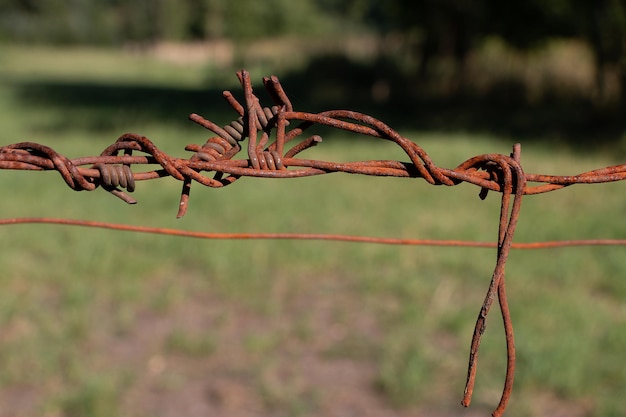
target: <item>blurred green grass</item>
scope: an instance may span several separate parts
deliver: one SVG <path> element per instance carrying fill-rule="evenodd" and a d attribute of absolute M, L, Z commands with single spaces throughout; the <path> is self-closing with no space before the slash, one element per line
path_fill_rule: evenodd
<path fill-rule="evenodd" d="M 162 401 L 174 404 L 207 401 L 205 393 L 189 399 L 180 394 L 208 381 L 236 379 L 267 415 L 319 415 L 332 401 L 332 391 L 344 389 L 340 380 L 322 376 L 323 365 L 340 369 L 347 362 L 372 370 L 360 395 L 379 399 L 382 409 L 428 415 L 428 409 L 458 415 L 471 332 L 496 258 L 492 250 L 454 248 L 398 247 L 338 243 L 263 241 L 208 241 L 55 226 L 23 225 L 0 230 L 0 405 L 0 415 L 168 415 Z M 102 191 L 79 193 L 69 190 L 57 173 L 2 171 L 0 217 L 37 216 L 64 217 L 215 232 L 305 232 L 444 239 L 495 240 L 499 202 L 496 193 L 480 202 L 475 186 L 433 187 L 420 180 L 333 175 L 293 180 L 244 179 L 220 191 L 193 186 L 189 212 L 183 220 L 175 219 L 181 185 L 170 178 L 139 184 L 135 196 L 140 204 L 130 207 Z M 626 289 L 624 248 L 555 249 L 512 253 L 508 266 L 508 290 L 516 333 L 518 363 L 516 384 L 509 415 L 542 416 L 564 411 L 571 415 L 622 416 L 626 410 L 622 393 L 626 388 Z M 231 76 L 230 89 L 235 74 L 206 75 L 205 67 L 182 67 L 112 51 L 4 47 L 0 63 L 0 115 L 3 144 L 29 140 L 46 144 L 70 157 L 98 154 L 124 131 L 143 133 L 166 151 L 182 157 L 187 143 L 203 143 L 207 133 L 189 122 L 175 123 L 140 107 L 131 94 L 117 108 L 79 105 L 54 107 L 49 100 L 23 100 L 24 85 L 55 81 L 140 86 L 190 91 Z M 582 238 L 625 238 L 623 183 L 577 187 L 524 199 L 516 241 Z M 512 139 L 473 134 L 402 131 L 425 148 L 438 165 L 451 167 L 476 154 L 496 152 L 509 153 Z M 493 310 L 482 347 L 473 409 L 486 412 L 498 402 L 505 364 L 504 339 L 497 310 Z M 607 154 L 574 154 L 534 143 L 521 149 L 526 172 L 573 174 L 613 163 Z M 329 160 L 405 159 L 393 145 L 333 132 L 306 157 Z M 205 98 L 217 108 L 226 106 L 218 96 Z M 251 68 L 255 81 L 264 75 Z M 170 112 L 182 112 L 175 102 Z"/>

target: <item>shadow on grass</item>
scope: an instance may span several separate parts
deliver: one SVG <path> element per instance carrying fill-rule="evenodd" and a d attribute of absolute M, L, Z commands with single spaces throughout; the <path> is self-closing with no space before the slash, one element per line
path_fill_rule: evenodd
<path fill-rule="evenodd" d="M 550 141 L 577 149 L 594 150 L 608 147 L 620 140 L 626 129 L 626 119 L 621 116 L 626 108 L 623 104 L 600 110 L 588 100 L 571 95 L 567 97 L 546 94 L 541 101 L 529 103 L 524 86 L 520 83 L 512 81 L 496 84 L 482 94 L 429 94 L 412 79 L 388 62 L 382 60 L 366 65 L 353 62 L 343 56 L 327 56 L 312 60 L 307 67 L 298 71 L 277 74 L 296 108 L 300 110 L 314 112 L 332 109 L 345 108 L 370 114 L 397 129 L 476 132 L 527 141 Z M 31 82 L 14 85 L 19 104 L 27 108 L 35 106 L 48 106 L 60 111 L 63 116 L 41 128 L 62 130 L 74 126 L 89 129 L 115 129 L 130 123 L 151 123 L 156 121 L 167 124 L 191 126 L 186 117 L 194 111 L 220 124 L 225 124 L 236 116 L 221 96 L 222 90 L 213 88 L 198 90 L 175 88 L 89 83 L 79 81 L 73 82 Z M 268 74 L 252 74 L 254 84 L 264 104 L 270 103 L 261 86 L 261 77 Z M 232 92 L 241 98 L 241 89 Z"/>
<path fill-rule="evenodd" d="M 193 112 L 227 122 L 231 117 L 228 106 L 222 98 L 220 90 L 207 89 L 197 90 L 168 87 L 135 86 L 123 84 L 76 82 L 41 81 L 13 85 L 19 105 L 31 109 L 52 110 L 58 113 L 53 119 L 41 124 L 38 128 L 56 131 L 61 131 L 76 128 L 91 130 L 116 130 L 128 125 L 143 125 L 155 122 L 178 125 L 185 124 L 191 126 L 187 116 Z"/>

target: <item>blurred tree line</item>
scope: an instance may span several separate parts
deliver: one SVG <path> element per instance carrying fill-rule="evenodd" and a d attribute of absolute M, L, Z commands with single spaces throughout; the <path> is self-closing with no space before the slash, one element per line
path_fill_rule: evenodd
<path fill-rule="evenodd" d="M 0 35 L 2 39 L 24 42 L 40 42 L 60 44 L 118 44 L 130 42 L 152 42 L 162 40 L 184 41 L 223 38 L 241 41 L 257 37 L 292 35 L 311 35 L 329 28 L 323 23 L 327 16 L 317 0 L 301 0 L 296 2 L 289 0 L 138 0 L 0 0 Z"/>
<path fill-rule="evenodd" d="M 415 59 L 419 77 L 426 77 L 432 60 L 444 57 L 453 62 L 458 82 L 463 83 L 464 67 L 470 52 L 486 38 L 497 37 L 512 47 L 525 51 L 538 47 L 555 38 L 575 39 L 585 42 L 593 52 L 597 73 L 596 85 L 600 97 L 604 94 L 606 69 L 617 71 L 622 86 L 626 86 L 626 0 L 526 0 L 519 2 L 503 2 L 495 0 L 389 0 L 384 2 L 373 0 L 160 0 L 0 0 L 0 40 L 39 43 L 119 45 L 131 42 L 147 44 L 163 40 L 185 41 L 223 39 L 244 42 L 258 38 L 289 36 L 313 37 L 321 35 L 341 35 L 367 32 L 385 36 L 401 37 L 410 48 Z"/>

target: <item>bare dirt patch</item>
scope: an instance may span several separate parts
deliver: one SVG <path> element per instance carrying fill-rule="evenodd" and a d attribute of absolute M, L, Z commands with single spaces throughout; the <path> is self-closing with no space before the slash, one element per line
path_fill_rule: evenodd
<path fill-rule="evenodd" d="M 188 297 L 163 313 L 148 311 L 138 314 L 132 330 L 105 340 L 99 350 L 106 353 L 109 366 L 126 368 L 132 373 L 132 381 L 123 396 L 121 411 L 126 415 L 169 417 L 224 416 L 238 417 L 259 416 L 322 416 L 331 417 L 360 416 L 406 417 L 411 416 L 474 416 L 485 414 L 479 407 L 467 410 L 455 403 L 448 409 L 436 411 L 414 407 L 398 408 L 392 406 L 376 386 L 377 371 L 376 356 L 377 343 L 384 334 L 372 311 L 360 307 L 359 296 L 343 285 L 324 279 L 315 280 L 302 277 L 287 284 L 278 278 L 269 292 L 269 304 L 277 306 L 269 312 L 236 300 L 228 300 L 209 293 L 201 293 Z M 172 333 L 183 334 L 191 338 L 209 333 L 216 342 L 212 351 L 196 355 L 167 348 Z"/>

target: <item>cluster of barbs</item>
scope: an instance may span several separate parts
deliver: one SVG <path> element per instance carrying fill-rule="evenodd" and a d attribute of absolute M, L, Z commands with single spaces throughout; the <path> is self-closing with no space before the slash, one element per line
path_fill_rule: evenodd
<path fill-rule="evenodd" d="M 69 159 L 46 146 L 31 142 L 24 142 L 0 147 L 0 169 L 56 170 L 73 190 L 93 190 L 100 186 L 128 203 L 136 203 L 126 192 L 134 192 L 136 182 L 170 176 L 184 183 L 177 217 L 183 217 L 187 210 L 192 182 L 196 182 L 212 188 L 220 188 L 231 184 L 241 177 L 292 178 L 339 172 L 376 176 L 422 178 L 431 184 L 452 186 L 466 181 L 480 187 L 480 197 L 484 199 L 490 190 L 502 194 L 497 244 L 451 241 L 419 241 L 419 244 L 457 246 L 497 246 L 497 260 L 487 293 L 476 322 L 470 349 L 468 372 L 462 405 L 470 406 L 477 367 L 478 351 L 490 309 L 497 296 L 504 323 L 507 351 L 507 368 L 501 400 L 492 415 L 497 417 L 503 414 L 511 395 L 516 361 L 513 330 L 505 289 L 505 267 L 510 249 L 525 244 L 514 244 L 513 239 L 523 196 L 553 191 L 574 184 L 619 181 L 626 178 L 626 165 L 618 165 L 571 176 L 555 176 L 524 173 L 520 161 L 521 146 L 516 143 L 511 154 L 484 154 L 469 159 L 453 169 L 438 168 L 423 149 L 382 122 L 368 115 L 346 110 L 333 110 L 315 114 L 295 111 L 276 76 L 263 78 L 263 83 L 274 105 L 263 108 L 253 90 L 249 73 L 243 70 L 236 73 L 244 91 L 243 105 L 227 90 L 222 95 L 239 116 L 223 128 L 197 114 L 190 115 L 190 119 L 215 134 L 202 145 L 188 145 L 185 149 L 195 153 L 188 159 L 175 158 L 160 150 L 147 137 L 132 133 L 124 134 L 98 156 Z M 313 125 L 321 125 L 390 141 L 401 147 L 411 161 L 377 160 L 350 162 L 335 162 L 295 158 L 299 153 L 320 143 L 322 139 L 317 135 L 307 136 L 285 151 L 287 144 L 299 138 Z M 249 233 L 235 235 L 180 233 L 171 230 L 136 227 L 54 219 L 36 218 L 3 220 L 0 224 L 39 223 L 59 223 L 210 238 L 301 238 L 404 244 L 417 244 L 408 241 L 373 238 L 362 239 L 332 235 L 269 234 Z M 538 242 L 527 248 L 566 246 L 573 244 L 625 244 L 623 241 Z M 151 171 L 137 172 L 130 169 L 136 165 L 156 165 L 161 167 Z M 243 150 L 242 142 L 247 139 L 246 158 L 232 159 Z M 210 177 L 202 172 L 214 173 Z M 147 155 L 135 155 L 136 151 Z"/>

